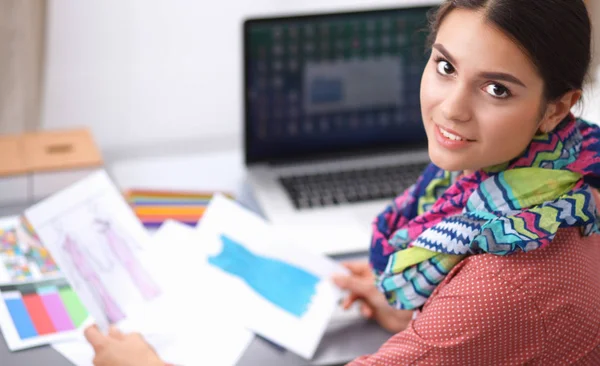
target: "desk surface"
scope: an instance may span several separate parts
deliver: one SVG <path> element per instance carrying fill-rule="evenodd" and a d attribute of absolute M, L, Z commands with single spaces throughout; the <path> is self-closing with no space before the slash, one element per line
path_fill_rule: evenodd
<path fill-rule="evenodd" d="M 165 157 L 138 159 L 117 162 L 110 164 L 108 171 L 121 189 L 141 188 L 195 190 L 222 190 L 235 192 L 242 204 L 255 211 L 260 212 L 244 179 L 244 171 L 240 151 L 229 151 L 210 155 L 204 154 L 175 157 Z M 375 352 L 391 335 L 373 323 L 351 315 L 338 317 L 332 321 L 321 342 L 312 364 L 325 365 L 342 364 L 363 354 Z M 267 365 L 308 365 L 307 361 L 292 353 L 278 348 L 256 336 L 238 364 L 242 366 Z M 12 353 L 8 349 L 4 340 L 0 337 L 0 358 L 2 366 L 28 366 L 35 365 L 58 366 L 67 366 L 71 363 L 48 346 Z M 22 212 L 26 207 L 0 208 L 0 217 Z"/>

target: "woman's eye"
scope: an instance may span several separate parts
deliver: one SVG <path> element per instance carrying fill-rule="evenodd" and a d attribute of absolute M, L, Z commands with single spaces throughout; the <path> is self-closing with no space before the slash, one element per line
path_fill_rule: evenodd
<path fill-rule="evenodd" d="M 491 84 L 485 87 L 485 91 L 492 96 L 498 98 L 506 98 L 510 96 L 510 94 L 509 90 L 505 87 L 501 85 L 497 84 Z"/>
<path fill-rule="evenodd" d="M 439 74 L 444 75 L 450 75 L 454 73 L 455 71 L 454 67 L 447 61 L 443 60 L 441 60 L 437 62 L 437 70 Z"/>

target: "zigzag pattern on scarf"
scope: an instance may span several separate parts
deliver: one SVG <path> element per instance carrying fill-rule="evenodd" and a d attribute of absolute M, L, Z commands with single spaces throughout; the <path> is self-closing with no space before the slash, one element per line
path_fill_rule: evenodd
<path fill-rule="evenodd" d="M 393 306 L 403 309 L 415 308 L 423 304 L 435 288 L 455 265 L 467 255 L 482 253 L 507 255 L 520 251 L 529 251 L 542 248 L 550 244 L 560 227 L 579 226 L 585 236 L 598 232 L 596 209 L 592 188 L 600 188 L 600 128 L 569 116 L 560 125 L 555 132 L 535 137 L 523 155 L 508 163 L 502 164 L 461 177 L 430 165 L 416 184 L 375 219 L 370 258 L 374 271 L 378 276 L 378 285 Z M 415 247 L 423 252 L 406 250 Z"/>
<path fill-rule="evenodd" d="M 522 167 L 540 167 L 550 169 L 562 169 L 574 161 L 581 146 L 582 138 L 580 131 L 576 128 L 563 128 L 568 124 L 564 122 L 557 129 L 556 133 L 536 135 L 526 153 L 511 168 Z"/>
<path fill-rule="evenodd" d="M 371 263 L 374 268 L 384 268 L 387 264 L 387 257 L 397 249 L 388 243 L 387 237 L 391 235 L 393 228 L 406 225 L 408 218 L 403 211 L 415 202 L 414 192 L 416 188 L 422 181 L 422 176 L 414 185 L 410 187 L 400 196 L 393 200 L 391 204 L 387 206 L 383 212 L 375 218 L 372 224 L 373 232 L 373 236 L 371 242 L 371 253 L 374 254 Z M 377 272 L 382 273 L 381 270 Z"/>
<path fill-rule="evenodd" d="M 482 224 L 481 219 L 467 217 L 456 216 L 445 219 L 437 225 L 425 231 L 413 241 L 412 245 L 436 252 L 459 255 L 469 253 L 470 249 L 470 244 L 478 233 L 481 231 Z"/>
<path fill-rule="evenodd" d="M 411 309 L 412 307 L 406 305 L 413 303 L 424 303 L 435 289 L 444 279 L 448 274 L 452 268 L 462 260 L 464 256 L 456 256 L 441 254 L 409 268 L 405 271 L 387 278 L 378 285 L 379 290 L 385 294 L 389 302 L 393 304 L 398 304 L 398 309 Z M 391 271 L 395 263 L 392 259 L 385 272 Z"/>
<path fill-rule="evenodd" d="M 589 222 L 595 215 L 595 207 L 589 185 L 580 190 L 568 194 L 553 202 L 548 202 L 524 212 L 518 211 L 513 215 L 499 217 L 489 212 L 481 211 L 467 212 L 463 215 L 446 218 L 434 226 L 424 231 L 412 242 L 412 246 L 424 248 L 435 252 L 459 255 L 486 252 L 502 255 L 512 254 L 518 250 L 527 251 L 543 247 L 553 239 L 559 224 L 564 221 L 567 225 L 572 226 Z M 402 242 L 396 240 L 396 247 L 406 248 L 411 243 L 410 238 L 404 236 Z M 553 227 L 545 227 L 541 224 L 542 218 L 551 223 Z"/>
<path fill-rule="evenodd" d="M 452 186 L 453 182 L 452 177 L 453 173 L 440 170 L 436 177 L 431 182 L 427 187 L 423 196 L 419 198 L 418 203 L 418 215 L 419 215 L 430 210 L 434 204 L 438 199 L 448 188 Z"/>

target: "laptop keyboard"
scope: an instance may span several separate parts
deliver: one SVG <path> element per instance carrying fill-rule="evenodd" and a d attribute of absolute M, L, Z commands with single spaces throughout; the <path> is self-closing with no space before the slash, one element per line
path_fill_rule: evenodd
<path fill-rule="evenodd" d="M 391 199 L 402 193 L 413 184 L 425 168 L 428 163 L 416 163 L 411 165 L 384 166 L 371 168 L 296 176 L 283 177 L 279 179 L 297 209 L 303 209 L 369 201 L 381 199 Z"/>

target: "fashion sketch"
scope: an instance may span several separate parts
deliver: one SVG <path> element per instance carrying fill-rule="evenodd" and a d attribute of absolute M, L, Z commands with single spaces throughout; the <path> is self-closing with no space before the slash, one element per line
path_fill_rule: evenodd
<path fill-rule="evenodd" d="M 99 271 L 111 271 L 112 264 L 108 262 L 108 266 L 104 265 L 93 256 L 69 234 L 63 234 L 62 244 L 61 247 L 65 255 L 72 263 L 79 276 L 86 284 L 89 291 L 96 300 L 96 303 L 100 305 L 109 322 L 113 324 L 125 318 L 125 315 L 110 293 L 101 279 Z"/>
<path fill-rule="evenodd" d="M 132 239 L 126 240 L 127 235 L 108 219 L 103 218 L 96 216 L 93 220 L 93 226 L 96 231 L 102 237 L 103 243 L 117 263 L 124 268 L 140 293 L 145 300 L 150 300 L 158 296 L 161 292 L 159 287 L 152 278 L 136 255 L 132 246 L 136 246 L 137 243 Z"/>

